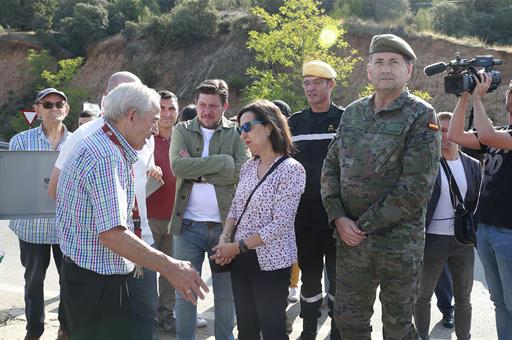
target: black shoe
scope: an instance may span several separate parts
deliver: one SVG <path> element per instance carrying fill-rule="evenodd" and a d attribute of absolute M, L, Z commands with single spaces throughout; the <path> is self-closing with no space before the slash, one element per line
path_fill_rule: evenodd
<path fill-rule="evenodd" d="M 453 313 L 447 313 L 443 315 L 442 323 L 445 328 L 450 328 L 448 329 L 454 328 L 454 320 Z"/>

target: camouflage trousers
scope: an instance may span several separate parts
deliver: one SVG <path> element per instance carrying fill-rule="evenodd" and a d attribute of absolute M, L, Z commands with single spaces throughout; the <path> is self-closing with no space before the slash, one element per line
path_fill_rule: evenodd
<path fill-rule="evenodd" d="M 412 323 L 412 316 L 413 306 L 418 290 L 422 264 L 422 253 L 409 254 L 378 251 L 370 251 L 362 247 L 349 247 L 338 240 L 337 253 L 336 282 L 336 294 L 334 310 L 334 319 L 341 333 L 344 340 L 371 340 L 372 328 L 370 322 L 373 312 L 373 307 L 376 295 L 376 289 L 380 285 L 380 293 L 379 298 L 382 305 L 383 338 L 387 340 L 417 339 L 418 335 Z"/>

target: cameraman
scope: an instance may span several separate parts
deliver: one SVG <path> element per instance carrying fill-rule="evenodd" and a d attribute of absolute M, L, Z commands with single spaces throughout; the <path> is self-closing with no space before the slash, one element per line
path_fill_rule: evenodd
<path fill-rule="evenodd" d="M 509 211 L 510 207 L 509 200 L 512 187 L 512 142 L 512 124 L 497 128 L 493 127 L 486 113 L 482 102 L 482 98 L 492 84 L 490 74 L 480 73 L 482 80 L 475 76 L 476 84 L 472 97 L 475 119 L 476 133 L 464 131 L 464 118 L 470 93 L 464 92 L 459 99 L 449 126 L 448 138 L 456 143 L 472 149 L 480 149 L 485 152 L 484 161 L 484 173 L 477 210 L 477 215 L 479 221 L 477 235 L 477 248 L 484 270 L 491 297 L 496 309 L 496 324 L 499 340 L 510 339 L 512 331 L 512 216 Z M 508 89 L 506 99 L 506 109 L 509 113 L 509 122 L 512 122 L 512 81 Z"/>

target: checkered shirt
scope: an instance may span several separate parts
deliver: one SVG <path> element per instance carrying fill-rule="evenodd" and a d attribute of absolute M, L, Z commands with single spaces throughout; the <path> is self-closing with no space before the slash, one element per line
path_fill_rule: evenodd
<path fill-rule="evenodd" d="M 32 219 L 19 219 L 10 221 L 9 226 L 18 237 L 25 242 L 37 244 L 58 244 L 58 241 L 54 218 L 36 218 Z M 9 149 L 15 151 L 55 151 L 41 126 L 24 131 L 17 134 L 10 140 Z M 64 142 L 71 134 L 64 125 L 65 131 L 55 150 L 59 150 Z"/>
<path fill-rule="evenodd" d="M 126 274 L 134 269 L 133 263 L 113 252 L 100 243 L 99 234 L 119 226 L 123 226 L 133 231 L 131 216 L 134 200 L 134 188 L 132 174 L 132 164 L 138 159 L 135 151 L 115 128 L 109 126 L 119 140 L 123 152 L 112 142 L 103 130 L 99 129 L 77 143 L 73 152 L 64 164 L 60 176 L 57 191 L 57 202 L 56 221 L 61 250 L 79 266 L 103 275 Z"/>

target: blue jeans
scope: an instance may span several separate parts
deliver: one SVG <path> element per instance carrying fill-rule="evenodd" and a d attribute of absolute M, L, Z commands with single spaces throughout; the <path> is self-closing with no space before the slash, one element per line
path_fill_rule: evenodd
<path fill-rule="evenodd" d="M 508 340 L 512 339 L 512 240 L 512 229 L 497 227 L 481 223 L 479 223 L 477 233 L 477 248 L 484 270 L 491 298 L 495 306 L 497 331 L 499 340 Z"/>
<path fill-rule="evenodd" d="M 132 329 L 131 333 L 134 340 L 154 340 L 159 338 L 158 333 L 156 329 L 154 320 L 158 306 L 157 280 L 157 276 L 155 272 L 145 268 L 143 268 L 143 277 L 134 278 L 132 272 L 129 276 L 128 283 L 132 312 Z"/>
<path fill-rule="evenodd" d="M 201 222 L 184 219 L 182 223 L 182 227 L 181 234 L 173 237 L 173 249 L 175 258 L 181 260 L 190 261 L 195 268 L 201 273 L 203 261 L 205 257 L 205 252 L 208 256 L 213 255 L 212 248 L 218 244 L 219 235 L 222 231 L 222 225 L 219 223 L 207 222 Z M 229 340 L 234 339 L 233 334 L 233 330 L 235 322 L 235 312 L 233 295 L 231 285 L 231 276 L 229 272 L 223 273 L 212 273 L 212 281 L 214 297 L 215 335 L 216 340 Z M 191 340 L 195 339 L 195 335 L 197 312 L 197 307 L 184 299 L 180 293 L 176 291 L 176 299 L 175 306 L 176 314 L 177 340 Z"/>

